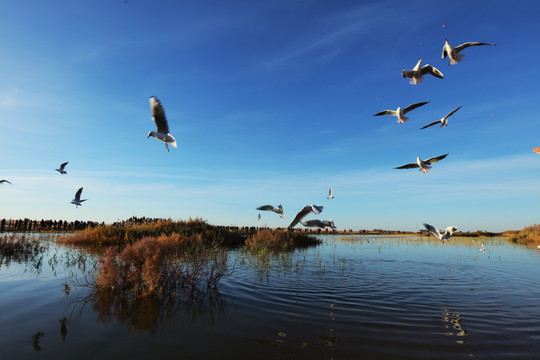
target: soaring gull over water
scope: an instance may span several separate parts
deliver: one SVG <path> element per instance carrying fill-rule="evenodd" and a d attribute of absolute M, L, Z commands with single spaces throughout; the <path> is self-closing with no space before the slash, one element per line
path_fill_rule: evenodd
<path fill-rule="evenodd" d="M 402 70 L 402 77 L 410 79 L 410 83 L 415 85 L 423 81 L 423 75 L 428 74 L 443 79 L 443 74 L 437 69 L 431 65 L 427 64 L 421 67 L 422 59 L 420 59 L 416 65 L 411 71 L 406 69 Z"/>
<path fill-rule="evenodd" d="M 281 204 L 278 204 L 278 208 L 275 208 L 271 205 L 264 205 L 256 208 L 257 210 L 266 211 L 272 211 L 280 215 L 281 218 L 285 217 L 284 216 L 283 209 Z"/>
<path fill-rule="evenodd" d="M 177 144 L 175 138 L 170 134 L 167 119 L 162 105 L 158 99 L 154 96 L 151 96 L 149 100 L 152 113 L 152 118 L 156 125 L 158 131 L 150 131 L 147 136 L 148 139 L 151 135 L 152 136 L 159 140 L 163 141 L 167 150 L 170 151 L 168 145 L 171 144 L 175 148 L 177 148 Z"/>
<path fill-rule="evenodd" d="M 446 228 L 445 232 L 442 232 L 435 227 L 429 224 L 425 223 L 424 224 L 425 228 L 432 234 L 440 240 L 443 241 L 450 239 L 453 233 L 453 232 L 457 231 L 458 228 L 455 226 L 450 226 Z"/>
<path fill-rule="evenodd" d="M 413 110 L 430 102 L 431 101 L 427 101 L 425 102 L 421 102 L 409 105 L 406 107 L 402 109 L 399 107 L 395 110 L 385 110 L 378 113 L 374 114 L 374 116 L 378 116 L 387 115 L 397 116 L 397 122 L 402 124 L 406 122 L 409 118 L 403 115 Z"/>
<path fill-rule="evenodd" d="M 62 163 L 58 169 L 54 169 L 63 175 L 67 173 L 64 169 L 65 167 L 68 163 L 69 162 L 66 162 Z"/>
<path fill-rule="evenodd" d="M 418 155 L 417 160 L 415 163 L 411 163 L 394 168 L 396 169 L 403 169 L 416 168 L 420 168 L 420 172 L 424 173 L 428 173 L 431 169 L 431 165 L 445 158 L 448 154 L 448 153 L 437 157 L 433 157 L 422 161 Z"/>
<path fill-rule="evenodd" d="M 298 213 L 294 219 L 288 227 L 288 228 L 292 228 L 293 227 L 301 221 L 305 216 L 311 212 L 318 214 L 323 211 L 323 206 L 309 205 L 307 205 L 299 212 Z"/>
<path fill-rule="evenodd" d="M 453 110 L 449 113 L 439 120 L 433 122 L 429 124 L 422 127 L 421 129 L 425 129 L 426 128 L 440 123 L 441 124 L 440 127 L 446 127 L 448 124 L 448 118 L 451 116 L 461 108 L 463 106 L 459 106 L 459 107 Z"/>
<path fill-rule="evenodd" d="M 442 59 L 444 59 L 448 56 L 449 60 L 448 65 L 452 65 L 456 64 L 462 60 L 465 55 L 463 54 L 458 53 L 468 47 L 474 46 L 489 45 L 493 46 L 497 45 L 492 43 L 476 42 L 467 42 L 460 45 L 454 48 L 453 49 L 449 42 L 446 38 L 442 51 Z"/>
<path fill-rule="evenodd" d="M 83 187 L 82 187 L 80 188 L 79 188 L 75 195 L 75 198 L 71 201 L 71 205 L 72 204 L 76 205 L 76 207 L 81 206 L 84 201 L 89 200 L 87 199 L 81 199 L 81 195 L 83 190 Z"/>

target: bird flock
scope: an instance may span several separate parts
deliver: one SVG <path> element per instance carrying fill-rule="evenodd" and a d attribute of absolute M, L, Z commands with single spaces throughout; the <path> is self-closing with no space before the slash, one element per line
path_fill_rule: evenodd
<path fill-rule="evenodd" d="M 150 131 L 146 138 L 153 137 L 163 142 L 169 153 L 169 145 L 177 149 L 177 141 L 170 132 L 168 123 L 163 106 L 156 96 L 151 96 L 149 100 L 152 117 L 156 127 L 156 131 Z M 333 220 L 321 220 L 315 219 L 302 221 L 310 212 L 317 215 L 322 212 L 324 206 L 309 204 L 300 210 L 287 228 L 291 229 L 299 223 L 304 226 L 335 230 L 336 227 Z M 444 74 L 438 69 L 430 64 L 422 65 L 422 57 L 411 70 L 404 69 L 401 73 L 404 78 L 409 79 L 411 84 L 416 85 L 421 83 L 426 74 L 444 80 Z M 497 44 L 481 42 L 467 42 L 455 47 L 451 46 L 446 38 L 442 51 L 442 59 L 449 58 L 448 65 L 454 65 L 463 60 L 464 55 L 460 52 L 469 47 L 487 45 L 493 46 Z M 373 115 L 380 116 L 386 115 L 396 116 L 398 124 L 404 124 L 410 119 L 404 115 L 420 107 L 427 105 L 431 101 L 422 101 L 402 108 L 398 106 L 396 110 L 383 110 Z M 394 169 L 402 169 L 419 168 L 420 172 L 425 174 L 429 172 L 434 164 L 447 157 L 448 153 L 430 158 L 423 160 L 418 156 L 416 162 L 405 164 Z M 443 232 L 431 225 L 423 223 L 428 231 L 442 241 L 449 239 L 456 230 L 457 226 L 450 226 Z M 432 122 L 420 128 L 421 130 L 439 124 L 442 129 L 447 126 L 449 118 L 463 107 L 459 106 L 440 119 Z M 285 216 L 282 205 L 280 204 L 276 207 L 269 205 L 263 205 L 256 208 L 257 210 L 274 212 L 282 218 Z M 79 208 L 86 199 L 81 199 L 83 186 L 76 191 L 74 198 L 70 203 Z M 68 162 L 62 162 L 56 171 L 63 175 L 68 174 L 65 169 Z M 327 200 L 334 199 L 333 191 L 330 186 Z M 0 184 L 12 184 L 7 179 L 1 179 Z M 540 153 L 540 147 L 532 150 Z M 258 213 L 259 221 L 262 215 Z"/>
<path fill-rule="evenodd" d="M 299 223 L 306 227 L 315 227 L 335 230 L 336 227 L 333 220 L 319 220 L 317 219 L 302 221 L 309 213 L 320 214 L 324 207 L 311 204 L 306 206 L 299 211 L 288 227 L 289 230 Z M 412 85 L 419 85 L 423 80 L 425 75 L 429 75 L 441 79 L 445 79 L 443 74 L 439 69 L 429 64 L 422 65 L 423 59 L 422 57 L 411 70 L 405 69 L 400 72 L 404 78 L 409 79 Z M 486 45 L 494 46 L 497 44 L 481 42 L 467 42 L 453 48 L 446 38 L 442 51 L 442 59 L 449 58 L 448 66 L 454 65 L 463 60 L 464 54 L 459 53 L 468 47 Z M 383 110 L 373 115 L 376 116 L 383 116 L 388 115 L 397 117 L 397 123 L 404 124 L 410 119 L 404 115 L 431 102 L 429 101 L 423 101 L 411 104 L 403 108 L 399 107 L 395 110 Z M 431 157 L 423 160 L 418 156 L 415 162 L 396 167 L 394 169 L 404 169 L 419 168 L 420 173 L 426 174 L 431 170 L 432 165 L 447 157 L 448 153 L 442 155 Z M 443 241 L 450 239 L 453 233 L 458 230 L 457 226 L 448 226 L 443 233 L 437 227 L 424 223 L 424 227 L 432 234 L 440 240 Z M 441 129 L 447 126 L 449 118 L 463 107 L 459 106 L 451 111 L 440 119 L 432 122 L 420 128 L 422 130 L 440 124 Z M 265 205 L 255 208 L 261 211 L 274 211 L 284 217 L 282 205 L 280 204 L 276 210 L 272 205 Z M 330 188 L 327 199 L 334 199 L 332 188 Z M 259 221 L 261 217 L 259 213 L 258 217 Z M 534 151 L 540 152 L 540 147 L 539 149 Z"/>

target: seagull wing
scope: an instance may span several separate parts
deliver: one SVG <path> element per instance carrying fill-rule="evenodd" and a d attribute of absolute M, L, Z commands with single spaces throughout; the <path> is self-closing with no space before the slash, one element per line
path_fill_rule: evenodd
<path fill-rule="evenodd" d="M 318 214 L 323 210 L 323 206 L 309 205 L 307 205 L 299 212 L 291 223 L 288 227 L 288 228 L 292 228 L 293 227 L 308 214 L 311 212 L 315 212 L 313 213 Z"/>
<path fill-rule="evenodd" d="M 415 163 L 406 164 L 399 167 L 395 167 L 394 169 L 405 169 L 416 168 L 420 166 L 415 162 Z"/>
<path fill-rule="evenodd" d="M 444 119 L 448 118 L 449 117 L 459 110 L 462 106 L 459 106 L 459 107 L 453 110 L 444 117 Z"/>
<path fill-rule="evenodd" d="M 7 180 L 4 179 L 0 181 L 0 183 L 5 183 L 3 182 L 11 184 L 13 184 Z"/>
<path fill-rule="evenodd" d="M 409 70 L 405 69 L 401 71 L 403 78 L 412 78 L 414 75 L 414 71 Z"/>
<path fill-rule="evenodd" d="M 424 129 L 431 126 L 441 123 L 442 123 L 442 120 L 439 120 L 435 121 L 431 123 L 420 128 L 420 129 Z"/>
<path fill-rule="evenodd" d="M 82 187 L 79 189 L 78 190 L 75 195 L 75 200 L 80 201 L 80 199 L 83 189 L 83 187 Z"/>
<path fill-rule="evenodd" d="M 446 44 L 443 46 L 442 53 L 442 59 L 445 59 L 448 55 L 447 47 Z"/>
<path fill-rule="evenodd" d="M 424 160 L 425 163 L 431 165 L 445 158 L 448 154 L 449 153 L 436 157 L 434 157 Z"/>
<path fill-rule="evenodd" d="M 60 165 L 60 170 L 64 170 L 65 166 L 69 163 L 67 162 L 65 162 Z"/>
<path fill-rule="evenodd" d="M 452 234 L 459 229 L 455 226 L 450 226 L 446 228 L 446 232 L 450 234 Z"/>
<path fill-rule="evenodd" d="M 443 74 L 436 68 L 428 64 L 421 68 L 421 75 L 430 74 L 436 77 L 443 79 Z"/>
<path fill-rule="evenodd" d="M 257 210 L 268 211 L 273 211 L 274 209 L 275 208 L 271 205 L 264 205 L 256 208 Z"/>
<path fill-rule="evenodd" d="M 159 100 L 155 96 L 151 96 L 149 100 L 152 113 L 152 118 L 156 125 L 158 132 L 165 134 L 169 134 L 169 129 L 168 124 L 163 107 Z"/>
<path fill-rule="evenodd" d="M 427 102 L 423 102 L 412 104 L 404 108 L 403 111 L 404 114 L 417 108 L 426 104 L 430 102 L 431 101 L 425 101 Z"/>
<path fill-rule="evenodd" d="M 476 42 L 466 42 L 454 48 L 455 52 L 459 52 L 468 47 L 474 46 L 489 45 L 493 46 L 497 45 L 492 43 Z"/>
<path fill-rule="evenodd" d="M 438 229 L 430 224 L 424 223 L 423 224 L 428 231 L 435 236 L 440 239 L 441 237 L 441 235 Z"/>
<path fill-rule="evenodd" d="M 390 115 L 397 116 L 397 112 L 394 110 L 386 110 L 382 111 L 373 115 L 374 116 Z"/>
<path fill-rule="evenodd" d="M 299 211 L 291 223 L 288 227 L 288 228 L 292 228 L 293 227 L 305 217 L 308 213 L 312 211 L 311 206 L 307 205 L 309 206 L 305 206 L 300 212 Z"/>

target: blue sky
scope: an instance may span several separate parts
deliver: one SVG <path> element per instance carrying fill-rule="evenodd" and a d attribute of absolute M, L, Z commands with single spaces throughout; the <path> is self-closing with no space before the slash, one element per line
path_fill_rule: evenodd
<path fill-rule="evenodd" d="M 333 219 L 339 229 L 420 229 L 424 221 L 439 227 L 454 225 L 465 231 L 518 229 L 537 222 L 540 205 L 540 156 L 531 151 L 540 144 L 540 121 L 537 110 L 540 93 L 538 1 L 489 1 L 428 1 L 164 1 L 123 0 L 67 1 L 16 1 L 0 3 L 0 33 L 2 48 L 0 67 L 0 178 L 14 183 L 0 185 L 0 218 L 90 220 L 110 222 L 134 216 L 177 218 L 201 217 L 213 224 L 287 226 L 298 211 L 307 204 L 325 205 L 322 214 L 308 218 Z M 145 135 L 154 128 L 147 99 L 154 94 L 161 100 L 179 147 L 168 153 L 162 143 Z M 465 59 L 453 67 L 440 58 L 445 37 L 455 46 L 468 41 L 492 42 L 498 45 L 464 49 Z M 416 87 L 401 76 L 401 69 L 412 68 L 420 58 L 444 72 L 444 80 L 428 76 Z M 394 116 L 373 117 L 373 113 L 428 100 L 432 102 L 409 113 L 410 121 L 399 125 Z M 396 166 L 449 152 L 427 175 L 414 170 L 394 170 Z M 463 108 L 451 117 L 447 128 L 418 129 L 463 104 Z M 266 211 L 258 222 L 256 206 L 283 203 L 285 219 Z M 87 201 L 79 209 L 69 203 L 80 186 Z M 69 160 L 64 177 L 53 170 Z M 334 188 L 335 199 L 326 200 L 329 186 Z"/>

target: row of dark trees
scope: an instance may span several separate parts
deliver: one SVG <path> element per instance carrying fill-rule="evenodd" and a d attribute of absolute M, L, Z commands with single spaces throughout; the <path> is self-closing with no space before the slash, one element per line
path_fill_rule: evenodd
<path fill-rule="evenodd" d="M 26 219 L 4 219 L 6 218 L 0 220 L 0 232 L 25 231 L 68 231 L 81 230 L 90 227 L 95 227 L 101 224 L 97 222 L 87 221 L 81 221 L 77 220 L 73 221 L 61 220 L 33 220 L 25 218 Z"/>

